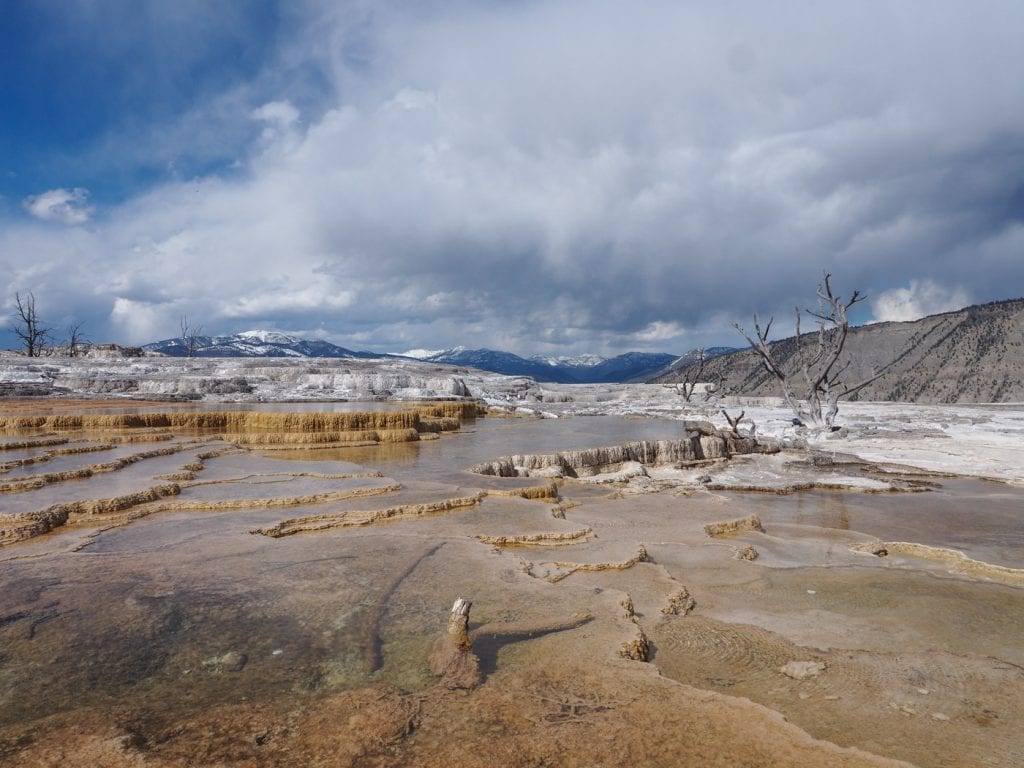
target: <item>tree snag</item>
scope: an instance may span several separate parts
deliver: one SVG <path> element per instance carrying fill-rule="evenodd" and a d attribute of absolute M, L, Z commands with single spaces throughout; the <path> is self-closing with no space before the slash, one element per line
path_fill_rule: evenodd
<path fill-rule="evenodd" d="M 741 411 L 739 415 L 733 418 L 724 407 L 721 411 L 729 425 L 731 433 L 734 437 L 739 438 L 745 437 L 739 433 L 739 425 L 745 416 L 745 411 Z M 752 421 L 751 438 L 756 430 L 756 425 Z"/>
<path fill-rule="evenodd" d="M 450 689 L 471 689 L 477 687 L 482 681 L 479 658 L 473 653 L 468 627 L 471 601 L 458 596 L 453 605 L 449 617 L 446 632 L 435 640 L 430 647 L 428 661 L 432 673 L 442 678 L 441 684 Z"/>
<path fill-rule="evenodd" d="M 186 357 L 190 358 L 194 357 L 197 348 L 200 335 L 202 331 L 202 326 L 191 326 L 186 315 L 182 315 L 180 321 L 181 339 L 185 352 Z"/>
<path fill-rule="evenodd" d="M 86 337 L 82 330 L 85 321 L 79 321 L 68 326 L 66 349 L 68 356 L 74 358 L 79 356 L 82 352 L 82 347 L 91 344 L 90 340 Z"/>
<path fill-rule="evenodd" d="M 725 377 L 721 372 L 714 374 L 715 380 L 706 382 L 705 374 L 706 364 L 709 359 L 703 346 L 697 350 L 697 360 L 686 365 L 680 369 L 683 381 L 664 385 L 674 388 L 686 403 L 691 403 L 694 396 L 698 391 L 702 391 L 705 403 L 718 398 L 725 393 Z M 697 388 L 703 384 L 703 390 Z"/>
<path fill-rule="evenodd" d="M 842 376 L 850 364 L 849 360 L 841 360 L 849 329 L 847 311 L 865 298 L 858 290 L 854 290 L 848 301 L 833 293 L 830 283 L 831 274 L 825 271 L 823 281 L 817 288 L 817 310 L 804 310 L 817 321 L 817 333 L 800 334 L 801 308 L 795 307 L 796 328 L 795 339 L 795 352 L 787 363 L 788 372 L 777 359 L 768 338 L 773 318 L 762 328 L 755 312 L 753 316 L 755 339 L 738 323 L 733 325 L 744 337 L 758 356 L 763 367 L 779 382 L 784 399 L 799 421 L 817 430 L 833 429 L 840 399 L 855 393 L 880 377 L 888 366 L 876 371 L 868 378 L 852 386 L 843 385 Z M 795 376 L 803 380 L 799 386 L 803 397 L 797 397 L 792 380 Z"/>
<path fill-rule="evenodd" d="M 51 335 L 52 329 L 44 324 L 37 314 L 34 293 L 30 291 L 24 299 L 20 294 L 16 292 L 16 304 L 14 316 L 14 322 L 11 329 L 21 341 L 28 357 L 40 357 L 45 349 Z"/>

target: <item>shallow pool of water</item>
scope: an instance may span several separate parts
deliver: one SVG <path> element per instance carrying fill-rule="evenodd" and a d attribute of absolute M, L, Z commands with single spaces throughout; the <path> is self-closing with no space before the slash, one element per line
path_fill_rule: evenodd
<path fill-rule="evenodd" d="M 179 494 L 128 516 L 106 510 L 0 553 L 0 765 L 44 764 L 51 744 L 79 757 L 102 747 L 146 765 L 261 759 L 259 749 L 277 742 L 309 760 L 318 736 L 285 730 L 320 707 L 339 707 L 342 730 L 372 712 L 415 710 L 414 727 L 389 731 L 377 761 L 423 765 L 452 753 L 441 737 L 447 727 L 472 728 L 492 745 L 535 744 L 537 761 L 573 765 L 563 747 L 600 765 L 585 734 L 612 733 L 650 765 L 671 765 L 689 749 L 736 764 L 756 764 L 756 749 L 721 737 L 778 711 L 812 736 L 925 765 L 1005 765 L 1023 749 L 1024 686 L 1019 649 L 1024 589 L 960 576 L 934 563 L 850 554 L 850 546 L 873 537 L 961 549 L 972 558 L 1024 568 L 1024 491 L 970 479 L 945 480 L 923 493 L 799 492 L 781 495 L 671 488 L 637 495 L 624 486 L 561 482 L 556 501 L 495 494 L 546 480 L 485 478 L 466 471 L 477 462 L 517 453 L 540 453 L 680 436 L 679 421 L 589 417 L 561 420 L 479 419 L 435 440 L 325 450 L 231 451 L 199 460 Z M 459 699 L 447 698 L 427 666 L 427 647 L 443 630 L 451 601 L 461 595 L 473 599 L 472 626 L 538 626 L 586 613 L 593 621 L 568 631 L 487 634 L 478 647 L 487 684 Z M 179 458 L 139 461 L 117 483 L 115 471 L 92 487 L 137 487 L 196 457 L 197 449 Z M 791 765 L 872 764 L 869 756 L 847 763 L 783 728 L 778 755 L 792 753 Z M 11 495 L 20 509 L 88 497 L 90 480 Z M 766 530 L 713 541 L 704 534 L 704 524 L 757 513 Z M 696 736 L 641 705 L 653 698 L 706 723 Z M 778 672 L 788 661 L 819 661 L 826 671 L 803 682 Z M 621 655 L 643 635 L 649 642 L 653 667 Z M 304 532 L 278 538 L 256 533 L 287 521 L 305 521 Z M 666 610 L 682 589 L 696 601 L 690 616 Z M 644 733 L 666 752 L 631 742 L 629 733 Z M 737 557 L 747 545 L 766 553 L 754 562 Z M 521 536 L 515 547 L 489 543 L 495 536 Z M 238 498 L 255 500 L 242 508 L 213 507 Z M 469 503 L 445 507 L 437 502 L 468 498 Z"/>

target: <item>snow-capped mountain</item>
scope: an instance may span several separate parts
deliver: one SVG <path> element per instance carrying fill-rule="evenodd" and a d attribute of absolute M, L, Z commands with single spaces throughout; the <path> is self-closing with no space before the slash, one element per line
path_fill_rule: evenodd
<path fill-rule="evenodd" d="M 537 356 L 526 358 L 511 353 L 485 349 L 467 349 L 463 346 L 450 349 L 422 354 L 426 350 L 412 350 L 405 355 L 432 362 L 472 367 L 502 374 L 531 376 L 538 381 L 562 383 L 606 383 L 636 381 L 643 381 L 661 371 L 679 356 L 663 353 L 628 353 L 611 358 L 589 355 L 570 357 L 555 357 Z"/>
<path fill-rule="evenodd" d="M 357 352 L 322 340 L 307 340 L 285 333 L 261 330 L 252 330 L 226 336 L 197 336 L 194 357 L 263 357 L 362 358 L 410 358 L 438 364 L 468 367 L 506 375 L 529 376 L 540 382 L 569 383 L 615 383 L 644 381 L 686 361 L 687 356 L 680 357 L 672 354 L 632 352 L 610 358 L 593 355 L 521 357 L 512 353 L 487 349 L 468 349 L 462 346 L 444 350 L 413 349 L 400 356 L 363 351 Z M 186 345 L 181 337 L 146 344 L 143 348 L 147 351 L 177 357 L 186 357 Z"/>
<path fill-rule="evenodd" d="M 561 366 L 579 367 L 588 366 L 593 366 L 605 362 L 607 358 L 596 355 L 560 356 L 555 357 L 535 355 L 529 359 L 556 367 Z"/>
<path fill-rule="evenodd" d="M 286 334 L 272 331 L 253 330 L 227 336 L 197 336 L 194 357 L 309 357 L 374 358 L 386 356 L 368 352 L 357 352 L 320 340 L 307 340 Z M 169 356 L 186 357 L 186 344 L 180 337 L 144 345 L 144 349 Z"/>
<path fill-rule="evenodd" d="M 512 353 L 485 349 L 467 349 L 463 347 L 456 347 L 416 358 L 430 362 L 469 367 L 509 375 L 529 376 L 538 381 L 544 381 L 564 383 L 575 383 L 579 381 L 568 372 L 558 367 L 551 366 L 546 363 L 521 357 Z"/>

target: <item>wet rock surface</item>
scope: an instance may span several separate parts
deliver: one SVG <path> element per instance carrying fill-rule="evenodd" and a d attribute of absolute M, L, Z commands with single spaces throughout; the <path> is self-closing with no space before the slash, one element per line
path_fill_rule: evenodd
<path fill-rule="evenodd" d="M 1024 597 L 1012 577 L 1024 561 L 1017 489 L 981 483 L 962 486 L 934 476 L 922 493 L 876 493 L 817 485 L 782 495 L 716 489 L 720 477 L 740 485 L 847 476 L 865 485 L 876 477 L 838 460 L 799 463 L 799 455 L 750 454 L 690 467 L 644 463 L 646 474 L 591 485 L 563 471 L 557 482 L 470 473 L 465 468 L 501 456 L 593 456 L 603 475 L 624 455 L 585 445 L 655 444 L 664 439 L 659 423 L 600 423 L 618 433 L 608 440 L 588 423 L 485 420 L 434 440 L 299 451 L 254 450 L 252 444 L 174 433 L 175 427 L 96 425 L 95 455 L 70 453 L 19 464 L 77 444 L 82 434 L 7 435 L 0 462 L 29 477 L 48 462 L 64 471 L 96 459 L 120 439 L 145 439 L 182 448 L 87 478 L 63 479 L 4 495 L 30 510 L 108 498 L 174 482 L 180 493 L 132 505 L 83 507 L 50 532 L 0 549 L 0 766 L 87 765 L 117 766 L 618 765 L 881 766 L 901 759 L 920 766 L 1012 765 L 1024 747 L 1024 661 L 1020 646 Z M 931 520 L 925 546 L 912 546 L 899 521 Z M 691 446 L 715 427 L 673 424 Z M 709 537 L 705 527 L 724 523 L 731 535 Z M 473 613 L 448 610 L 459 594 Z M 110 494 L 79 493 L 98 481 Z"/>

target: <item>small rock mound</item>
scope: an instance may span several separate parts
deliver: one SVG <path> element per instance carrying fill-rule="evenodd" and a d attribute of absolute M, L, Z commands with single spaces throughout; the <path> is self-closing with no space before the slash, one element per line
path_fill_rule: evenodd
<path fill-rule="evenodd" d="M 682 587 L 679 591 L 670 596 L 667 604 L 661 609 L 661 613 L 668 615 L 679 615 L 686 616 L 695 609 L 696 603 L 693 597 L 691 596 L 686 587 Z"/>
<path fill-rule="evenodd" d="M 796 680 L 803 680 L 816 677 L 826 670 L 826 663 L 821 661 L 791 661 L 779 668 L 779 670 L 783 675 Z"/>
<path fill-rule="evenodd" d="M 707 535 L 713 537 L 721 537 L 733 535 L 746 532 L 766 532 L 759 518 L 756 514 L 752 514 L 746 517 L 735 520 L 719 522 L 706 525 L 704 529 Z"/>
<path fill-rule="evenodd" d="M 753 561 L 757 559 L 759 555 L 758 551 L 753 546 L 749 545 L 738 551 L 737 555 L 738 559 L 749 561 Z"/>

